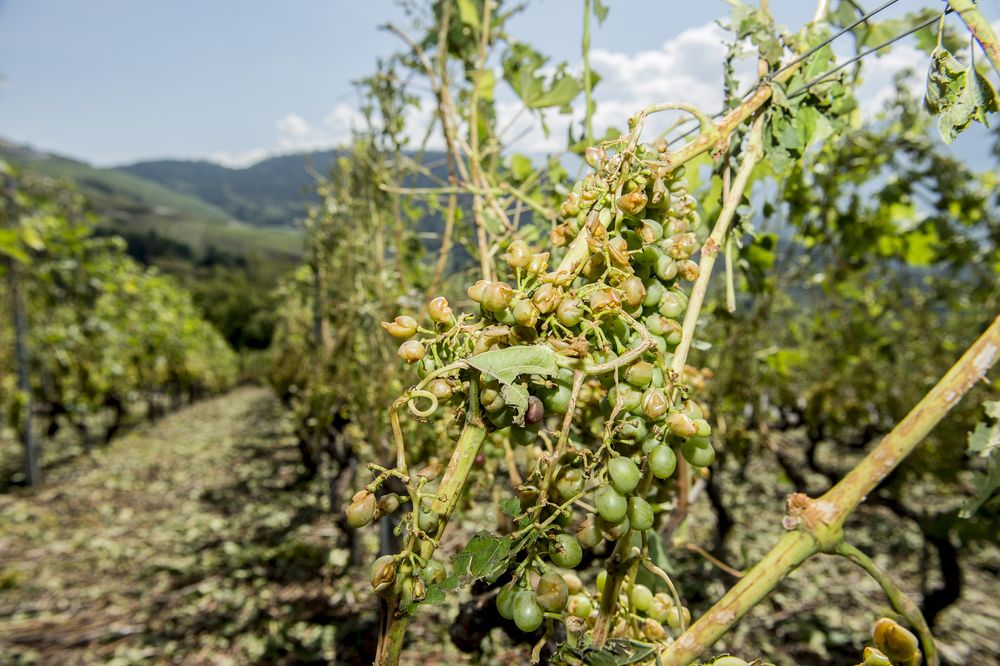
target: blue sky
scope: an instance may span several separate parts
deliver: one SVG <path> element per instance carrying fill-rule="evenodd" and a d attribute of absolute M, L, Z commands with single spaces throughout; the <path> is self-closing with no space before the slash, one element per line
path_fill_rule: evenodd
<path fill-rule="evenodd" d="M 211 158 L 230 163 L 246 163 L 267 154 L 332 145 L 348 134 L 355 104 L 351 81 L 371 72 L 375 59 L 400 47 L 398 40 L 377 28 L 386 21 L 405 23 L 407 17 L 393 0 L 362 1 L 304 0 L 0 0 L 0 136 L 106 165 L 159 157 Z M 710 23 L 728 12 L 723 0 L 610 0 L 611 12 L 605 25 L 593 28 L 594 65 L 606 78 L 598 89 L 599 125 L 623 117 L 643 103 L 683 98 L 711 107 L 721 74 L 718 68 L 719 32 Z M 578 63 L 582 2 L 577 0 L 537 0 L 508 26 L 512 34 L 558 59 Z M 795 27 L 809 18 L 813 3 L 806 0 L 771 0 L 780 21 Z M 920 57 L 905 47 L 870 76 L 870 93 L 876 97 L 891 77 L 892 69 Z M 1000 0 L 981 0 L 991 18 L 1000 17 Z M 902 11 L 929 4 L 927 0 L 901 0 L 897 6 Z"/>

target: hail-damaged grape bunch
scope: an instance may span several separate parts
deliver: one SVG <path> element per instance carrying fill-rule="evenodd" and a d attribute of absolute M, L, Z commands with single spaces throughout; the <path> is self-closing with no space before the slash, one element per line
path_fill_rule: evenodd
<path fill-rule="evenodd" d="M 512 241 L 503 257 L 511 272 L 510 281 L 479 281 L 467 289 L 469 297 L 481 306 L 476 314 L 456 314 L 443 297 L 434 298 L 428 305 L 429 327 L 404 314 L 383 325 L 392 336 L 403 340 L 398 355 L 416 368 L 421 381 L 398 400 L 392 412 L 398 462 L 394 469 L 371 466 L 377 478 L 357 495 L 348 511 L 351 525 L 361 526 L 409 502 L 410 508 L 399 529 L 407 535 L 402 553 L 381 557 L 372 568 L 372 585 L 404 612 L 425 597 L 478 577 L 493 581 L 506 572 L 512 577 L 495 598 L 499 612 L 527 633 L 539 629 L 546 617 L 565 621 L 571 646 L 594 623 L 606 623 L 605 635 L 661 643 L 691 620 L 675 593 L 654 592 L 639 580 L 639 571 L 659 571 L 648 559 L 647 533 L 672 509 L 678 456 L 700 470 L 714 461 L 710 424 L 693 396 L 707 376 L 675 360 L 691 282 L 697 278 L 700 218 L 682 168 L 667 171 L 665 143 L 639 144 L 624 136 L 618 143 L 588 149 L 585 156 L 593 171 L 577 184 L 561 206 L 561 221 L 551 232 L 552 253 L 561 263 L 550 271 L 550 252 L 533 252 L 523 240 Z M 514 487 L 499 507 L 510 516 L 504 537 L 476 535 L 493 549 L 489 556 L 458 556 L 451 577 L 432 555 L 468 477 L 485 455 L 506 469 Z M 449 418 L 448 434 L 458 442 L 440 482 L 442 463 L 410 474 L 397 408 L 406 404 L 417 418 Z M 611 542 L 600 550 L 620 565 L 602 573 L 592 594 L 572 570 L 604 540 Z M 391 475 L 405 482 L 409 497 L 385 494 L 376 502 L 374 494 Z M 614 596 L 600 613 L 603 590 Z M 609 570 L 618 584 L 605 586 Z"/>

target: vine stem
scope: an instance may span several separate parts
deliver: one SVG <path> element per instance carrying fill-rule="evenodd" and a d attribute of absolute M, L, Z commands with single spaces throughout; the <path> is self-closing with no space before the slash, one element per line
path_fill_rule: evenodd
<path fill-rule="evenodd" d="M 860 567 L 879 583 L 886 595 L 893 609 L 903 617 L 909 625 L 917 631 L 928 666 L 938 666 L 940 661 L 929 626 L 916 603 L 900 588 L 890 576 L 878 567 L 870 557 L 854 546 L 842 541 L 831 552 L 846 558 Z"/>
<path fill-rule="evenodd" d="M 995 70 L 1000 74 L 1000 39 L 990 23 L 984 16 L 972 0 L 950 0 L 949 4 L 959 15 L 969 30 L 982 47 L 985 53 L 990 60 Z"/>
<path fill-rule="evenodd" d="M 834 550 L 842 540 L 842 526 L 847 517 L 926 436 L 930 431 L 996 362 L 1000 351 L 1000 317 L 999 315 L 943 377 L 889 434 L 846 476 L 821 498 L 815 500 L 799 493 L 791 495 L 783 525 L 790 529 L 767 554 L 708 611 L 670 645 L 660 658 L 664 666 L 686 666 L 712 645 L 755 605 L 765 597 L 800 564 L 817 552 Z"/>
<path fill-rule="evenodd" d="M 711 233 L 702 248 L 699 264 L 699 274 L 692 288 L 682 327 L 682 338 L 673 355 L 671 362 L 671 370 L 679 375 L 683 372 L 692 343 L 699 316 L 708 288 L 717 256 L 724 243 L 739 204 L 748 185 L 754 169 L 763 156 L 762 135 L 764 117 L 762 113 L 753 122 L 746 151 L 731 185 L 728 195 Z"/>
<path fill-rule="evenodd" d="M 422 541 L 420 547 L 420 556 L 424 561 L 432 557 L 441 536 L 463 493 L 476 458 L 487 435 L 486 426 L 477 420 L 470 420 L 464 428 L 437 490 L 437 496 L 430 509 L 439 515 L 439 525 L 433 541 Z M 397 666 L 410 616 L 399 607 L 399 596 L 394 596 L 383 605 L 380 632 L 375 662 L 375 666 Z"/>
<path fill-rule="evenodd" d="M 585 103 L 585 140 L 588 146 L 593 145 L 592 106 L 592 87 L 590 63 L 589 59 L 590 45 L 590 24 L 591 0 L 584 0 L 584 19 L 583 26 L 582 49 Z"/>

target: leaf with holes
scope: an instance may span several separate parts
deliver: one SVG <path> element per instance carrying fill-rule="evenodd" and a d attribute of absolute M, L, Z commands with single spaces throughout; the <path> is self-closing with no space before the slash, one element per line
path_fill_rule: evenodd
<path fill-rule="evenodd" d="M 505 349 L 485 352 L 467 359 L 468 365 L 497 380 L 501 385 L 501 393 L 506 404 L 515 411 L 514 421 L 520 425 L 524 425 L 524 415 L 528 405 L 528 391 L 522 385 L 515 383 L 518 377 L 523 375 L 550 376 L 557 374 L 556 353 L 546 345 L 509 347 Z"/>

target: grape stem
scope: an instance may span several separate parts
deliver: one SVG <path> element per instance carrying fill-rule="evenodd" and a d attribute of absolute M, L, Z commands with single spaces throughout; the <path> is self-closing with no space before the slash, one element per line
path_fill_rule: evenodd
<path fill-rule="evenodd" d="M 969 30 L 982 47 L 985 53 L 990 60 L 995 70 L 1000 74 L 1000 39 L 990 23 L 984 16 L 972 0 L 950 0 L 949 4 L 959 15 Z"/>
<path fill-rule="evenodd" d="M 767 554 L 710 609 L 668 647 L 661 657 L 663 666 L 686 666 L 712 645 L 755 605 L 763 599 L 800 564 L 816 553 L 834 551 L 842 541 L 842 528 L 846 519 L 857 507 L 918 445 L 972 387 L 983 378 L 1000 357 L 1000 317 L 999 315 L 943 377 L 906 416 L 864 459 L 827 493 L 815 500 L 797 492 L 789 497 L 787 514 L 781 523 L 789 530 Z"/>
<path fill-rule="evenodd" d="M 940 661 L 930 629 L 924 617 L 916 603 L 904 592 L 888 574 L 880 569 L 869 556 L 852 545 L 841 540 L 831 552 L 844 557 L 856 564 L 869 574 L 883 589 L 893 609 L 901 615 L 911 627 L 917 631 L 928 666 L 938 666 Z"/>

